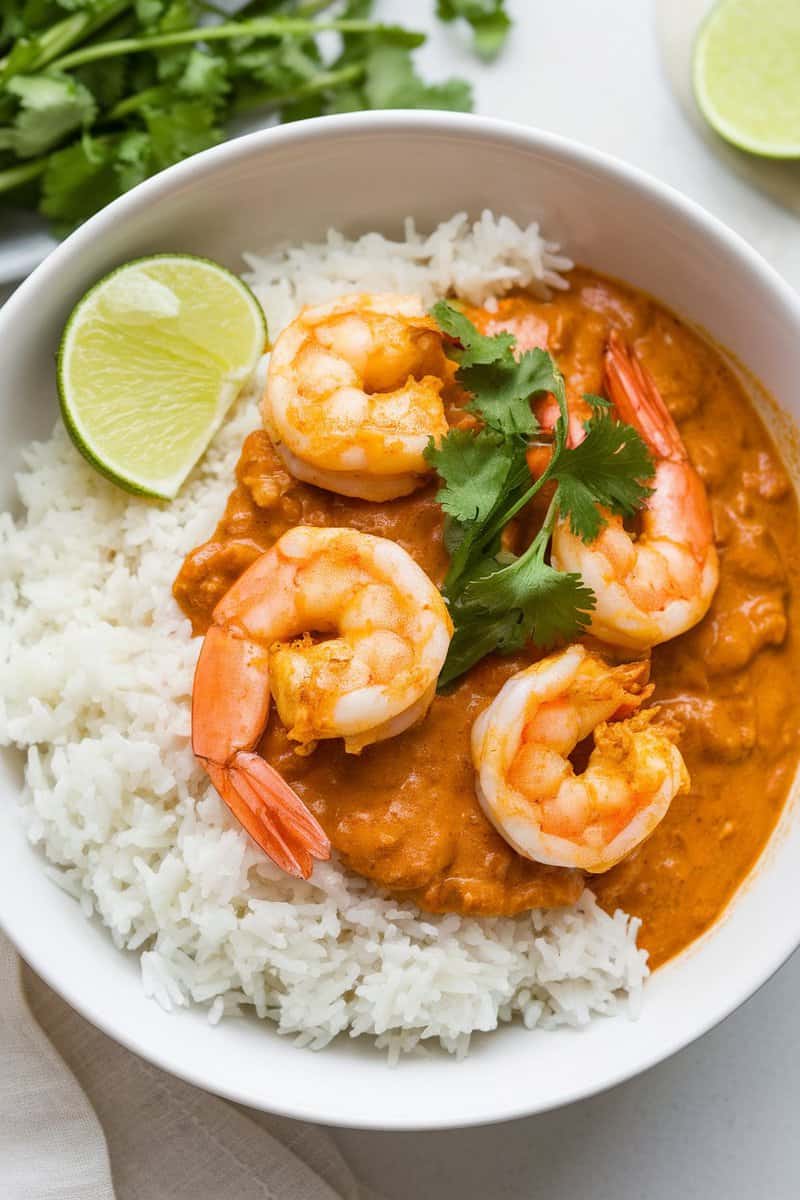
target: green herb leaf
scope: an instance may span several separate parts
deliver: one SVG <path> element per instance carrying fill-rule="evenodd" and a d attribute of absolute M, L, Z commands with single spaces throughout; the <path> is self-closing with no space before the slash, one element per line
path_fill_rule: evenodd
<path fill-rule="evenodd" d="M 548 351 L 536 348 L 525 352 L 516 360 L 511 352 L 500 362 L 460 368 L 456 375 L 457 381 L 473 395 L 467 407 L 472 411 L 478 412 L 490 427 L 508 435 L 532 436 L 539 429 L 531 407 L 531 398 L 546 391 L 557 393 L 563 390 L 563 379 Z"/>
<path fill-rule="evenodd" d="M 320 61 L 313 42 L 300 44 L 293 41 L 287 41 L 272 48 L 269 53 L 265 53 L 264 46 L 252 41 L 246 49 L 238 45 L 229 56 L 228 67 L 230 76 L 249 88 L 252 92 L 283 94 L 311 81 L 320 70 Z"/>
<path fill-rule="evenodd" d="M 91 93 L 99 109 L 111 109 L 122 97 L 128 88 L 129 64 L 123 57 L 105 62 L 89 64 L 76 70 L 74 75 Z"/>
<path fill-rule="evenodd" d="M 437 0 L 437 14 L 442 21 L 452 21 L 458 18 L 466 20 L 472 28 L 474 35 L 474 47 L 477 54 L 488 61 L 497 55 L 505 42 L 511 27 L 511 20 L 505 10 L 505 0 Z"/>
<path fill-rule="evenodd" d="M 499 500 L 521 476 L 521 468 L 525 467 L 524 446 L 506 440 L 489 430 L 478 432 L 455 429 L 449 432 L 438 447 L 431 442 L 425 452 L 425 457 L 436 469 L 444 485 L 437 494 L 437 500 L 444 511 L 462 525 L 482 523 L 494 510 Z"/>
<path fill-rule="evenodd" d="M 6 86 L 6 92 L 17 100 L 19 107 L 10 127 L 0 128 L 0 149 L 10 149 L 20 158 L 34 157 L 48 151 L 62 141 L 66 135 L 87 128 L 95 117 L 96 105 L 91 93 L 76 79 L 53 72 L 12 78 Z"/>
<path fill-rule="evenodd" d="M 26 28 L 26 23 L 24 11 L 24 4 L 17 0 L 6 0 L 0 11 L 0 48 L 4 48 L 12 41 L 24 35 Z"/>
<path fill-rule="evenodd" d="M 483 658 L 492 653 L 512 653 L 523 648 L 524 642 L 521 626 L 510 621 L 507 613 L 501 612 L 492 614 L 481 608 L 455 608 L 451 604 L 451 614 L 454 620 L 454 632 L 438 682 L 439 691 L 446 689 L 457 679 Z"/>
<path fill-rule="evenodd" d="M 150 136 L 152 170 L 159 170 L 218 143 L 222 137 L 222 131 L 216 124 L 216 115 L 213 107 L 201 101 L 185 101 L 173 104 L 168 108 L 145 109 L 144 115 L 147 131 Z"/>
<path fill-rule="evenodd" d="M 86 137 L 64 149 L 56 152 L 50 156 L 43 179 L 42 212 L 61 226 L 69 226 L 98 210 L 120 193 L 119 183 L 114 170 L 115 150 L 110 142 Z"/>
<path fill-rule="evenodd" d="M 122 194 L 148 177 L 152 172 L 151 141 L 149 135 L 142 131 L 132 130 L 123 134 L 115 141 L 112 162 L 112 172 L 116 182 L 117 194 Z"/>
<path fill-rule="evenodd" d="M 367 55 L 364 91 L 369 107 L 375 109 L 410 108 L 442 109 L 456 111 L 471 111 L 473 104 L 471 87 L 465 80 L 451 79 L 439 84 L 428 84 L 417 75 L 409 51 L 399 46 L 389 45 L 376 45 Z"/>
<path fill-rule="evenodd" d="M 217 105 L 224 100 L 231 86 L 228 76 L 228 67 L 226 58 L 198 48 L 191 50 L 181 73 L 176 82 L 177 90 L 185 96 L 200 99 L 207 105 Z"/>
<path fill-rule="evenodd" d="M 513 334 L 505 332 L 491 336 L 483 335 L 462 311 L 449 301 L 438 301 L 431 310 L 431 315 L 445 334 L 460 345 L 448 348 L 448 356 L 464 367 L 480 364 L 495 364 L 504 360 L 512 354 L 515 341 Z"/>
<path fill-rule="evenodd" d="M 570 641 L 581 635 L 589 624 L 596 600 L 593 593 L 576 573 L 560 573 L 542 560 L 542 547 L 547 538 L 535 542 L 525 554 L 505 565 L 492 558 L 479 563 L 459 599 L 450 607 L 456 629 L 438 684 L 444 688 L 488 653 L 513 653 L 531 642 L 542 649 L 561 641 Z"/>
<path fill-rule="evenodd" d="M 491 571 L 486 566 L 479 575 L 468 583 L 464 591 L 464 603 L 471 607 L 476 606 L 493 613 L 504 612 L 510 627 L 518 631 L 513 637 L 521 638 L 520 645 L 530 640 L 539 647 L 549 647 L 557 641 L 575 639 L 589 623 L 596 601 L 593 593 L 577 574 L 559 572 L 544 561 L 540 543 L 535 542 L 525 553 L 507 565 L 493 563 Z"/>
<path fill-rule="evenodd" d="M 446 346 L 446 352 L 459 366 L 455 379 L 472 396 L 466 407 L 480 415 L 489 427 L 506 436 L 530 436 L 537 432 L 537 424 L 529 402 L 533 396 L 550 390 L 563 399 L 564 393 L 563 379 L 553 359 L 545 350 L 533 349 L 516 358 L 514 354 L 515 339 L 509 332 L 488 336 L 481 334 L 465 314 L 447 302 L 440 302 L 431 309 L 431 314 L 445 333 L 459 344 Z"/>
<path fill-rule="evenodd" d="M 613 409 L 613 405 L 611 401 L 604 397 L 599 395 L 588 393 L 584 393 L 582 397 L 585 402 L 595 411 L 601 410 L 609 410 Z"/>
<path fill-rule="evenodd" d="M 157 29 L 161 20 L 169 6 L 169 0 L 135 0 L 135 9 L 137 17 L 143 28 L 148 31 Z"/>
<path fill-rule="evenodd" d="M 601 409 L 585 424 L 586 436 L 577 447 L 564 449 L 551 465 L 549 476 L 558 481 L 557 503 L 562 515 L 569 516 L 571 531 L 589 544 L 595 539 L 606 521 L 601 508 L 623 516 L 633 516 L 651 493 L 646 481 L 652 478 L 654 467 L 649 450 L 636 430 L 631 426 L 616 421 Z"/>

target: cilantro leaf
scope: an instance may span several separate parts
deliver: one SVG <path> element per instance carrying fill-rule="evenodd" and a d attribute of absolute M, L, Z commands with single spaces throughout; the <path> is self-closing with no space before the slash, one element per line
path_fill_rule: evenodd
<path fill-rule="evenodd" d="M 537 538 L 525 553 L 507 565 L 494 562 L 491 570 L 485 567 L 467 585 L 463 594 L 467 605 L 505 613 L 511 627 L 520 627 L 514 637 L 523 639 L 517 645 L 530 640 L 540 647 L 547 647 L 560 640 L 570 640 L 579 635 L 589 623 L 596 602 L 594 594 L 583 582 L 579 574 L 559 572 L 543 560 L 543 549 L 546 539 Z"/>
<path fill-rule="evenodd" d="M 67 227 L 96 211 L 119 194 L 120 188 L 114 169 L 114 148 L 109 141 L 86 137 L 49 156 L 43 179 L 41 209 L 44 214 L 61 225 Z"/>
<path fill-rule="evenodd" d="M 231 77 L 235 78 L 240 87 L 246 88 L 255 93 L 257 87 L 276 94 L 289 93 L 299 86 L 309 83 L 320 70 L 319 56 L 313 44 L 288 42 L 278 45 L 270 54 L 265 55 L 262 47 L 252 41 L 247 48 L 237 45 L 236 51 L 229 56 L 228 69 Z"/>
<path fill-rule="evenodd" d="M 582 398 L 594 411 L 611 410 L 613 406 L 612 402 L 606 398 L 602 396 L 590 393 L 584 393 Z"/>
<path fill-rule="evenodd" d="M 508 614 L 503 612 L 492 614 L 478 607 L 455 609 L 451 604 L 451 614 L 454 620 L 454 633 L 438 681 L 438 690 L 444 690 L 479 661 L 493 652 L 511 653 L 524 647 L 521 625 L 509 620 Z"/>
<path fill-rule="evenodd" d="M 425 452 L 425 459 L 435 467 L 444 485 L 437 494 L 437 500 L 445 512 L 463 525 L 483 522 L 491 514 L 500 498 L 508 488 L 509 476 L 513 469 L 519 467 L 520 456 L 524 465 L 524 449 L 488 430 L 475 434 L 472 430 L 452 429 L 437 448 L 432 441 Z"/>
<path fill-rule="evenodd" d="M 22 75 L 12 78 L 6 85 L 6 92 L 17 100 L 19 107 L 10 126 L 0 128 L 0 149 L 10 149 L 21 159 L 42 154 L 55 146 L 68 134 L 87 128 L 95 117 L 96 105 L 92 95 L 84 85 L 72 77 L 54 72 L 31 75 Z"/>
<path fill-rule="evenodd" d="M 216 144 L 222 139 L 222 131 L 215 123 L 215 113 L 213 108 L 202 101 L 185 100 L 174 103 L 169 107 L 146 108 L 144 114 L 146 126 L 150 139 L 152 170 L 159 170 L 193 154 Z"/>
<path fill-rule="evenodd" d="M 228 76 L 228 67 L 225 58 L 205 50 L 195 48 L 190 51 L 182 71 L 176 82 L 178 90 L 186 96 L 200 99 L 209 104 L 217 104 L 222 101 L 229 91 L 231 86 Z"/>
<path fill-rule="evenodd" d="M 465 368 L 478 364 L 493 364 L 504 360 L 512 353 L 515 342 L 514 334 L 506 332 L 489 336 L 482 334 L 463 312 L 449 301 L 439 301 L 433 307 L 430 314 L 444 333 L 460 344 L 455 347 L 448 347 L 448 356 Z"/>
<path fill-rule="evenodd" d="M 596 602 L 594 594 L 576 573 L 560 573 L 543 561 L 543 548 L 548 538 L 539 536 L 523 555 L 507 564 L 490 558 L 479 563 L 459 598 L 450 606 L 455 626 L 455 631 L 439 681 L 439 687 L 444 688 L 483 657 L 492 652 L 509 653 L 522 649 L 529 641 L 543 649 L 561 641 L 568 641 L 580 636 L 588 625 Z"/>
<path fill-rule="evenodd" d="M 156 29 L 166 10 L 169 6 L 169 0 L 134 0 L 136 15 L 142 26 L 145 30 Z"/>
<path fill-rule="evenodd" d="M 148 177 L 152 173 L 150 137 L 144 131 L 130 130 L 119 137 L 115 144 L 112 169 L 118 194 L 122 194 Z"/>
<path fill-rule="evenodd" d="M 129 86 L 129 63 L 123 58 L 103 62 L 86 64 L 85 66 L 76 70 L 75 76 L 91 93 L 99 109 L 109 109 L 121 99 Z"/>
<path fill-rule="evenodd" d="M 530 437 L 539 430 L 530 402 L 533 396 L 546 392 L 557 392 L 563 388 L 563 380 L 554 361 L 547 351 L 536 348 L 525 352 L 516 360 L 511 352 L 499 362 L 460 368 L 456 375 L 457 381 L 473 395 L 467 409 L 479 413 L 490 427 L 508 435 L 517 434 Z"/>
<path fill-rule="evenodd" d="M 345 86 L 337 89 L 331 96 L 326 108 L 326 113 L 330 115 L 360 111 L 367 107 L 366 99 L 361 88 L 354 86 Z"/>
<path fill-rule="evenodd" d="M 605 411 L 598 411 L 585 425 L 586 437 L 577 447 L 564 449 L 552 463 L 549 475 L 558 481 L 556 500 L 561 514 L 569 517 L 572 532 L 589 543 L 595 539 L 606 521 L 600 509 L 606 509 L 621 516 L 633 516 L 651 492 L 644 481 L 652 478 L 654 468 L 650 452 L 638 432 L 631 426 L 616 421 Z"/>
<path fill-rule="evenodd" d="M 442 109 L 456 111 L 471 111 L 473 106 L 472 89 L 464 80 L 454 78 L 439 84 L 427 84 L 416 74 L 409 50 L 401 46 L 379 44 L 369 51 L 366 60 L 366 72 L 364 92 L 369 107 L 373 109 L 414 108 Z"/>
<path fill-rule="evenodd" d="M 24 35 L 26 28 L 26 16 L 22 0 L 6 0 L 0 11 L 0 47 L 5 48 L 8 43 Z"/>
<path fill-rule="evenodd" d="M 498 54 L 504 43 L 511 27 L 511 19 L 505 11 L 505 0 L 437 0 L 437 17 L 446 22 L 461 18 L 467 21 L 472 28 L 474 35 L 474 47 L 477 54 L 484 59 L 490 60 Z"/>
<path fill-rule="evenodd" d="M 441 301 L 432 308 L 431 314 L 441 329 L 458 344 L 446 346 L 446 353 L 460 366 L 455 376 L 458 382 L 471 396 L 466 408 L 478 413 L 489 427 L 506 436 L 530 436 L 537 432 L 537 424 L 530 405 L 531 397 L 550 390 L 563 399 L 564 385 L 560 371 L 547 351 L 537 348 L 514 357 L 515 338 L 509 332 L 490 336 L 481 334 L 467 316 L 448 302 Z"/>
<path fill-rule="evenodd" d="M 119 135 L 94 138 L 87 135 L 79 141 L 56 152 L 48 158 L 43 180 L 42 212 L 62 228 L 71 228 L 87 214 L 96 211 L 127 190 L 152 174 L 151 143 L 148 133 L 132 130 Z"/>

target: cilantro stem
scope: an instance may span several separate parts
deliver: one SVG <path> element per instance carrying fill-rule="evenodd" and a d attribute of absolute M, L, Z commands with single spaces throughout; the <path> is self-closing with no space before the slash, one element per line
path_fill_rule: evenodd
<path fill-rule="evenodd" d="M 0 170 L 0 194 L 18 187 L 37 178 L 45 171 L 49 156 L 41 157 L 4 170 Z"/>
<path fill-rule="evenodd" d="M 456 550 L 451 560 L 442 588 L 446 595 L 452 595 L 456 584 L 464 572 L 469 562 L 475 543 L 475 539 L 467 533 Z"/>
<path fill-rule="evenodd" d="M 246 94 L 238 100 L 234 106 L 234 112 L 239 112 L 262 105 L 270 107 L 279 107 L 290 101 L 300 100 L 343 84 L 360 82 L 366 74 L 366 67 L 355 64 L 330 71 L 322 72 L 307 82 L 287 91 L 279 93 L 265 91 L 260 93 Z"/>
<path fill-rule="evenodd" d="M 490 524 L 476 536 L 465 536 L 453 556 L 443 587 L 445 591 L 452 594 L 453 588 L 463 574 L 473 557 L 479 557 L 508 523 L 515 516 L 531 501 L 550 477 L 552 465 L 552 460 L 547 469 L 515 503 L 508 509 L 503 508 Z M 550 530 L 556 517 L 552 501 L 546 519 L 551 521 Z"/>
<path fill-rule="evenodd" d="M 156 104 L 164 97 L 169 94 L 169 90 L 166 86 L 156 85 L 133 94 L 120 101 L 109 110 L 103 119 L 103 123 L 116 121 L 139 110 L 149 104 Z"/>
<path fill-rule="evenodd" d="M 214 26 L 188 29 L 142 37 L 103 42 L 84 47 L 55 60 L 52 64 L 53 69 L 67 70 L 99 60 L 181 45 L 239 38 L 308 37 L 327 31 L 353 34 L 394 33 L 402 40 L 402 44 L 410 48 L 423 44 L 424 36 L 396 26 L 386 26 L 363 20 L 336 20 L 321 22 L 276 17 L 272 18 L 258 18 L 241 22 L 230 22 Z"/>
<path fill-rule="evenodd" d="M 330 71 L 323 71 L 304 83 L 280 93 L 266 90 L 243 95 L 236 102 L 232 111 L 240 112 L 257 107 L 279 107 L 290 101 L 297 101 L 344 84 L 359 82 L 365 75 L 365 67 L 359 63 Z M 173 94 L 168 85 L 155 85 L 132 95 L 119 102 L 108 111 L 103 120 L 103 124 L 117 121 L 150 105 L 157 105 Z"/>
<path fill-rule="evenodd" d="M 554 494 L 552 497 L 540 529 L 534 542 L 542 538 L 542 545 L 539 557 L 543 561 L 546 548 L 553 531 L 558 510 L 558 495 Z"/>
<path fill-rule="evenodd" d="M 55 24 L 45 31 L 30 38 L 38 44 L 38 52 L 24 62 L 23 67 L 8 71 L 12 54 L 0 59 L 0 82 L 4 83 L 22 70 L 26 74 L 41 70 L 76 45 L 132 7 L 134 0 L 113 0 L 107 6 L 98 10 L 78 12 Z"/>
<path fill-rule="evenodd" d="M 516 502 L 489 526 L 487 530 L 483 531 L 478 543 L 483 546 L 491 542 L 501 531 L 536 495 L 550 476 L 550 465 L 546 470 Z"/>
<path fill-rule="evenodd" d="M 551 501 L 544 519 L 532 542 L 524 549 L 522 553 L 507 564 L 507 568 L 519 569 L 522 565 L 533 560 L 543 564 L 554 526 L 558 506 L 555 495 Z"/>

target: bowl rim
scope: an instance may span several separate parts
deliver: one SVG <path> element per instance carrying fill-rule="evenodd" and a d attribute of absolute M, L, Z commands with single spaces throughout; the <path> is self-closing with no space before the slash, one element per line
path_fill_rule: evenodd
<path fill-rule="evenodd" d="M 693 200 L 644 171 L 616 157 L 560 135 L 515 123 L 486 117 L 432 111 L 400 110 L 337 115 L 255 131 L 215 146 L 148 179 L 94 215 L 56 247 L 0 308 L 0 339 L 9 335 L 26 309 L 28 301 L 45 282 L 58 277 L 62 264 L 138 210 L 187 185 L 195 185 L 219 169 L 284 144 L 312 146 L 328 136 L 391 133 L 470 137 L 528 151 L 539 151 L 565 164 L 597 170 L 651 202 L 655 200 L 681 214 L 698 231 L 731 252 L 777 296 L 800 328 L 800 298 L 786 281 L 747 241 Z M 208 1080 L 198 1066 L 171 1061 L 169 1055 L 148 1047 L 147 1039 L 92 1001 L 92 993 L 77 980 L 53 976 L 46 955 L 27 950 L 21 929 L 17 937 L 12 911 L 0 912 L 0 925 L 23 958 L 45 982 L 90 1023 L 137 1055 L 187 1082 L 228 1099 L 291 1118 L 366 1130 L 439 1130 L 497 1123 L 555 1109 L 597 1095 L 647 1070 L 675 1054 L 729 1016 L 764 985 L 800 945 L 800 922 L 774 933 L 771 957 L 719 1006 L 686 1031 L 665 1030 L 663 1038 L 633 1066 L 625 1065 L 588 1084 L 577 1083 L 552 1101 L 527 1101 L 522 1088 L 518 1096 L 493 1094 L 484 1116 L 465 1115 L 421 1120 L 388 1118 L 368 1109 L 357 1122 L 316 1106 L 312 1095 L 305 1105 L 270 1099 L 268 1107 L 246 1087 L 222 1086 Z M 730 912 L 730 905 L 711 929 L 662 970 L 669 971 L 687 956 L 700 952 L 708 936 Z M 746 888 L 765 862 L 781 831 L 777 828 L 741 887 Z"/>

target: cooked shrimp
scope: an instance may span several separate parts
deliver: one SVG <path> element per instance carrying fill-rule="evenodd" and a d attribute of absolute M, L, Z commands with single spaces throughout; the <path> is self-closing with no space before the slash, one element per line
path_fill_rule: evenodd
<path fill-rule="evenodd" d="M 607 513 L 608 523 L 590 546 L 572 533 L 566 520 L 557 523 L 552 544 L 552 562 L 559 570 L 578 572 L 595 593 L 598 602 L 592 617 L 591 632 L 604 642 L 640 650 L 665 642 L 694 626 L 707 613 L 718 584 L 719 572 L 708 499 L 703 483 L 690 462 L 679 433 L 649 373 L 616 332 L 610 335 L 605 362 L 607 392 L 621 419 L 637 427 L 656 460 L 653 490 L 641 515 L 641 527 L 637 536 L 625 530 L 622 519 Z"/>
<path fill-rule="evenodd" d="M 664 817 L 674 796 L 689 787 L 688 772 L 669 731 L 652 723 L 656 710 L 637 711 L 652 690 L 646 685 L 649 667 L 645 661 L 610 667 L 599 656 L 576 644 L 512 676 L 472 726 L 472 756 L 477 775 L 476 791 L 484 812 L 499 832 L 522 856 L 545 864 L 601 872 L 607 870 L 642 842 Z M 584 772 L 577 776 L 568 755 L 588 735 L 594 734 L 594 747 Z"/>
<path fill-rule="evenodd" d="M 288 470 L 299 479 L 345 495 L 381 502 L 411 493 L 432 474 L 422 454 L 431 438 L 438 442 L 448 429 L 440 393 L 450 370 L 442 347 L 442 333 L 415 296 L 352 294 L 320 306 L 305 308 L 279 337 L 272 352 L 261 410 L 264 424 Z"/>
<path fill-rule="evenodd" d="M 246 570 L 217 605 L 199 657 L 193 686 L 192 743 L 222 798 L 267 855 L 287 872 L 308 878 L 314 858 L 329 858 L 330 844 L 320 826 L 281 776 L 254 751 L 266 725 L 271 695 L 290 737 L 309 753 L 317 739 L 343 737 L 346 751 L 357 753 L 368 744 L 394 736 L 422 718 L 431 703 L 453 628 L 440 592 L 404 549 L 389 540 L 348 529 L 299 526 L 287 532 Z M 333 635 L 320 641 L 311 635 Z"/>

